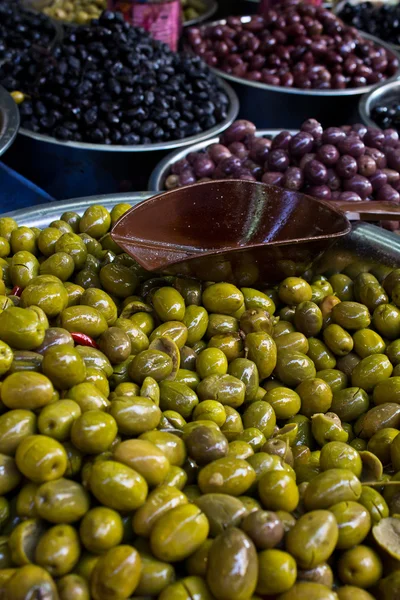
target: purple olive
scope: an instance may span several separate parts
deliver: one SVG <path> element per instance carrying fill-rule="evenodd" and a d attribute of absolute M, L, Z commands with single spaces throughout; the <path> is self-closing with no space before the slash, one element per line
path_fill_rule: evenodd
<path fill-rule="evenodd" d="M 352 177 L 357 173 L 358 167 L 357 162 L 355 158 L 349 155 L 342 155 L 339 159 L 336 165 L 335 169 L 338 176 L 344 179 L 348 179 Z"/>
<path fill-rule="evenodd" d="M 336 191 L 340 189 L 341 187 L 341 180 L 336 173 L 333 168 L 328 168 L 327 171 L 328 176 L 327 179 L 326 184 L 332 191 Z"/>
<path fill-rule="evenodd" d="M 330 144 L 337 145 L 338 142 L 346 137 L 346 135 L 344 131 L 337 127 L 330 127 L 326 129 L 325 130 L 322 135 L 322 140 L 323 144 Z"/>
<path fill-rule="evenodd" d="M 221 139 L 222 142 L 228 144 L 237 141 L 241 141 L 245 135 L 249 134 L 254 134 L 256 130 L 255 125 L 249 121 L 245 120 L 237 120 L 225 131 Z"/>
<path fill-rule="evenodd" d="M 204 155 L 200 155 L 197 160 L 194 164 L 194 170 L 195 174 L 198 178 L 211 177 L 215 169 L 215 164 L 208 156 Z"/>
<path fill-rule="evenodd" d="M 389 149 L 391 150 L 387 153 L 387 163 L 389 167 L 389 168 L 394 169 L 398 171 L 400 171 L 400 150 L 393 149 Z"/>
<path fill-rule="evenodd" d="M 387 129 L 383 131 L 385 138 L 385 145 L 387 146 L 391 146 L 398 142 L 399 138 L 399 136 L 398 132 L 394 129 Z"/>
<path fill-rule="evenodd" d="M 261 166 L 255 162 L 250 159 L 248 159 L 243 162 L 243 166 L 244 168 L 249 170 L 252 175 L 257 179 L 261 179 L 260 178 L 263 173 L 263 170 Z"/>
<path fill-rule="evenodd" d="M 336 191 L 331 191 L 331 196 L 330 200 L 335 201 L 341 200 L 340 199 L 341 193 L 342 192 L 334 190 Z"/>
<path fill-rule="evenodd" d="M 318 148 L 316 154 L 316 158 L 320 161 L 327 166 L 333 166 L 338 160 L 340 156 L 338 149 L 334 145 L 330 144 L 324 144 Z"/>
<path fill-rule="evenodd" d="M 339 141 L 337 146 L 341 154 L 353 156 L 355 158 L 357 158 L 365 153 L 365 145 L 361 139 L 356 135 L 347 136 L 347 137 Z"/>
<path fill-rule="evenodd" d="M 280 172 L 267 172 L 262 175 L 261 181 L 266 184 L 275 185 L 280 186 L 282 183 L 284 175 Z"/>
<path fill-rule="evenodd" d="M 294 82 L 294 78 L 292 73 L 291 72 L 287 72 L 283 74 L 282 74 L 280 78 L 280 85 L 284 87 L 292 87 Z"/>
<path fill-rule="evenodd" d="M 286 151 L 281 149 L 277 149 L 275 150 L 271 150 L 267 158 L 267 163 L 269 169 L 273 171 L 277 171 L 284 172 L 288 167 L 290 162 L 289 157 Z"/>
<path fill-rule="evenodd" d="M 386 168 L 387 164 L 387 159 L 384 153 L 378 149 L 374 148 L 367 147 L 365 151 L 365 154 L 372 157 L 375 161 L 378 169 L 382 169 Z"/>
<path fill-rule="evenodd" d="M 249 151 L 247 147 L 241 142 L 232 142 L 229 146 L 228 148 L 232 154 L 238 157 L 242 160 L 246 159 L 249 155 Z"/>
<path fill-rule="evenodd" d="M 185 158 L 184 158 L 172 164 L 171 170 L 172 174 L 175 174 L 180 175 L 180 173 L 189 168 L 190 168 L 190 166 L 189 161 Z"/>
<path fill-rule="evenodd" d="M 388 202 L 394 202 L 399 203 L 400 201 L 400 195 L 391 185 L 387 184 L 386 184 L 379 188 L 379 189 L 376 196 L 378 200 Z"/>
<path fill-rule="evenodd" d="M 357 123 L 353 125 L 352 124 L 351 131 L 354 132 L 364 141 L 364 137 L 368 130 L 368 129 L 365 125 L 360 123 Z"/>
<path fill-rule="evenodd" d="M 343 183 L 344 191 L 351 191 L 356 193 L 363 199 L 365 199 L 372 194 L 372 186 L 369 180 L 365 177 L 357 174 L 349 179 L 345 179 Z"/>
<path fill-rule="evenodd" d="M 207 151 L 209 156 L 214 162 L 218 164 L 223 160 L 230 157 L 232 154 L 229 149 L 225 146 L 221 144 L 213 144 L 208 147 Z"/>
<path fill-rule="evenodd" d="M 334 73 L 331 80 L 331 85 L 332 89 L 345 89 L 347 84 L 347 81 L 345 76 L 341 73 Z"/>
<path fill-rule="evenodd" d="M 308 119 L 302 124 L 301 129 L 302 132 L 308 132 L 314 139 L 318 139 L 322 137 L 323 129 L 320 123 L 315 119 Z"/>
<path fill-rule="evenodd" d="M 270 73 L 267 73 L 266 70 L 263 70 L 262 75 L 262 82 L 268 85 L 279 86 L 280 82 L 280 78 L 277 76 Z"/>
<path fill-rule="evenodd" d="M 331 191 L 329 187 L 325 185 L 321 185 L 319 186 L 312 186 L 308 187 L 306 193 L 311 196 L 313 196 L 319 199 L 325 200 L 329 200 L 331 197 Z"/>
<path fill-rule="evenodd" d="M 271 141 L 265 138 L 259 137 L 261 138 L 256 138 L 251 142 L 249 146 L 250 146 L 249 157 L 256 162 L 260 164 L 264 164 L 267 158 L 270 151 L 271 145 Z"/>
<path fill-rule="evenodd" d="M 304 168 L 304 174 L 307 181 L 313 185 L 318 186 L 322 185 L 327 181 L 328 177 L 327 169 L 323 163 L 318 160 L 314 160 L 307 162 Z"/>
<path fill-rule="evenodd" d="M 345 202 L 358 202 L 362 201 L 362 199 L 356 192 L 350 191 L 345 191 L 340 194 L 339 200 Z"/>
<path fill-rule="evenodd" d="M 283 187 L 290 190 L 297 191 L 301 190 L 304 181 L 303 172 L 301 168 L 295 167 L 288 167 L 283 177 L 282 183 Z"/>
<path fill-rule="evenodd" d="M 376 162 L 372 157 L 367 155 L 363 155 L 357 159 L 358 169 L 359 174 L 368 178 L 376 172 L 377 168 Z"/>
<path fill-rule="evenodd" d="M 221 171 L 222 172 L 226 175 L 231 175 L 233 174 L 235 170 L 239 169 L 241 166 L 241 161 L 238 157 L 234 156 L 230 156 L 230 157 L 224 159 L 220 162 L 218 166 Z"/>
<path fill-rule="evenodd" d="M 375 128 L 368 128 L 363 140 L 367 146 L 377 148 L 381 148 L 385 142 L 385 136 L 384 132 L 379 129 Z"/>
<path fill-rule="evenodd" d="M 250 170 L 241 168 L 241 170 L 237 172 L 237 175 L 235 172 L 235 178 L 237 178 L 243 180 L 256 181 L 256 177 L 254 177 Z"/>
<path fill-rule="evenodd" d="M 316 154 L 314 153 L 307 153 L 301 158 L 298 164 L 301 169 L 304 169 L 305 165 L 316 158 Z"/>
<path fill-rule="evenodd" d="M 393 185 L 397 183 L 398 180 L 399 182 L 400 176 L 399 172 L 393 169 L 391 169 L 385 168 L 387 169 L 383 169 L 383 173 L 387 176 L 387 183 L 391 185 Z"/>
<path fill-rule="evenodd" d="M 398 231 L 398 230 L 400 226 L 400 222 L 399 221 L 395 221 L 385 220 L 380 222 L 381 226 L 387 230 L 394 232 L 394 231 Z"/>
<path fill-rule="evenodd" d="M 292 137 L 289 144 L 289 151 L 292 156 L 299 158 L 308 153 L 312 151 L 314 143 L 314 138 L 309 132 L 302 131 Z"/>
<path fill-rule="evenodd" d="M 196 177 L 191 168 L 188 168 L 184 170 L 179 174 L 179 185 L 181 186 L 185 186 L 194 184 L 196 181 Z"/>
<path fill-rule="evenodd" d="M 369 177 L 370 182 L 374 191 L 376 191 L 383 186 L 387 184 L 388 180 L 386 173 L 382 170 L 378 169 L 374 174 Z"/>
<path fill-rule="evenodd" d="M 289 148 L 289 144 L 292 138 L 292 136 L 289 131 L 281 131 L 278 135 L 277 134 L 273 140 L 272 139 L 271 149 L 285 149 L 285 150 Z"/>

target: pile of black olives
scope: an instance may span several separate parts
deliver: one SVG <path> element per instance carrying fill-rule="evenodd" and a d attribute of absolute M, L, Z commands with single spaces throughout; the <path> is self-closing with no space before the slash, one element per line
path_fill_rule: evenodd
<path fill-rule="evenodd" d="M 400 45 L 400 4 L 364 2 L 354 4 L 346 2 L 339 14 L 340 18 L 345 22 L 356 28 L 374 35 L 379 38 L 385 41 L 396 45 Z"/>
<path fill-rule="evenodd" d="M 69 211 L 42 230 L 18 225 L 12 218 L 0 217 L 0 596 L 1 600 L 154 600 L 395 600 L 400 592 L 400 271 L 336 252 L 318 274 L 290 275 L 275 287 L 257 283 L 249 263 L 237 264 L 235 284 L 148 274 L 113 242 L 109 229 L 130 206 L 120 203 L 111 212 L 95 204 L 81 216 Z"/>
<path fill-rule="evenodd" d="M 18 62 L 20 54 L 23 53 L 36 46 L 43 48 L 48 48 L 51 44 L 55 37 L 56 33 L 54 26 L 47 16 L 24 9 L 18 0 L 0 0 L 0 63 L 4 60 L 14 60 Z"/>
<path fill-rule="evenodd" d="M 400 132 L 400 106 L 399 102 L 392 102 L 389 104 L 380 104 L 376 106 L 371 109 L 371 117 L 378 126 L 382 128 L 393 128 Z"/>
<path fill-rule="evenodd" d="M 155 40 L 142 29 L 133 27 L 124 21 L 122 14 L 105 11 L 98 20 L 92 20 L 89 26 L 67 27 L 62 43 L 56 45 L 51 54 L 35 51 L 21 54 L 18 61 L 6 61 L 0 68 L 0 83 L 11 92 L 19 92 L 23 101 L 20 105 L 21 124 L 24 128 L 66 141 L 129 145 L 158 143 L 185 138 L 212 128 L 226 118 L 229 100 L 220 83 L 202 60 L 184 53 L 174 53 L 164 44 Z"/>
<path fill-rule="evenodd" d="M 211 179 L 242 179 L 258 181 L 305 193 L 324 200 L 359 201 L 367 199 L 400 202 L 400 144 L 398 132 L 393 129 L 380 130 L 360 124 L 349 126 L 323 128 L 316 119 L 309 119 L 302 124 L 298 134 L 292 134 L 288 131 L 281 131 L 272 139 L 257 137 L 255 124 L 243 120 L 235 121 L 221 136 L 219 142 L 199 152 L 191 152 L 184 158 L 173 164 L 165 182 L 166 190 Z M 396 223 L 391 223 L 390 227 L 398 228 Z"/>
<path fill-rule="evenodd" d="M 249 20 L 242 21 L 240 17 L 229 17 L 224 25 L 218 23 L 198 28 L 191 28 L 188 34 L 188 40 L 194 52 L 202 57 L 208 64 L 236 77 L 276 86 L 318 90 L 356 88 L 377 83 L 395 74 L 398 67 L 398 60 L 394 54 L 364 38 L 353 28 L 346 25 L 328 9 L 298 0 L 285 0 L 266 12 L 264 16 L 252 16 Z"/>

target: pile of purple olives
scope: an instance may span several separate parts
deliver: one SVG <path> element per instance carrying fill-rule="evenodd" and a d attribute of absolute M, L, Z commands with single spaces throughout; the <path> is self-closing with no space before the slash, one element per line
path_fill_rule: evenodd
<path fill-rule="evenodd" d="M 257 136 L 255 125 L 249 121 L 239 120 L 232 124 L 222 135 L 219 141 L 199 152 L 191 152 L 184 158 L 173 164 L 165 182 L 165 188 L 170 189 L 212 179 L 243 179 L 262 182 L 305 193 L 324 200 L 349 201 L 375 200 L 400 202 L 400 147 L 399 134 L 393 129 L 380 130 L 360 124 L 324 128 L 314 119 L 309 119 L 302 124 L 299 133 L 281 131 L 272 139 Z"/>
<path fill-rule="evenodd" d="M 317 90 L 356 88 L 377 83 L 395 74 L 398 67 L 398 61 L 394 54 L 366 39 L 355 29 L 345 24 L 329 10 L 295 0 L 289 0 L 266 12 L 264 16 L 254 15 L 246 23 L 239 17 L 229 17 L 224 25 L 215 24 L 198 28 L 191 28 L 188 37 L 191 48 L 211 66 L 237 77 L 270 85 Z"/>

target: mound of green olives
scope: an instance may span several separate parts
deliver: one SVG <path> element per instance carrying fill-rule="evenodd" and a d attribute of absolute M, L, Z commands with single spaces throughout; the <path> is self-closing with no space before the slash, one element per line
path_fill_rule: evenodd
<path fill-rule="evenodd" d="M 97 204 L 82 215 L 68 212 L 42 230 L 20 227 L 11 219 L 0 218 L 0 243 L 12 234 L 13 244 L 2 243 L 0 325 L 0 600 L 10 600 L 308 600 L 394 600 L 400 596 L 400 321 L 397 305 L 400 271 L 341 257 L 343 269 L 316 275 L 292 273 L 271 289 L 250 284 L 257 279 L 246 262 L 237 266 L 243 283 L 199 281 L 185 277 L 149 274 L 111 241 L 110 228 L 130 206 L 121 203 L 110 212 Z M 29 236 L 29 250 L 20 248 L 19 237 Z M 376 290 L 374 305 L 367 290 L 372 284 Z"/>

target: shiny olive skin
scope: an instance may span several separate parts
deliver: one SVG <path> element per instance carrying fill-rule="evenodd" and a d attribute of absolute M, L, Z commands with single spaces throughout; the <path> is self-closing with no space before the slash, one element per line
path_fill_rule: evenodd
<path fill-rule="evenodd" d="M 43 343 L 48 324 L 47 319 L 42 318 L 34 307 L 26 309 L 14 306 L 0 313 L 0 339 L 4 342 L 8 344 L 13 348 L 21 350 L 33 350 Z"/>
<path fill-rule="evenodd" d="M 334 514 L 339 530 L 339 535 L 336 547 L 339 549 L 347 549 L 361 543 L 368 534 L 371 527 L 371 516 L 367 509 L 358 502 L 350 501 L 345 502 L 340 502 L 330 507 L 330 511 Z"/>
<path fill-rule="evenodd" d="M 331 410 L 339 416 L 339 418 L 345 421 L 352 421 L 363 415 L 368 410 L 369 404 L 369 399 L 367 393 L 359 387 L 352 387 L 334 392 L 331 406 Z"/>
<path fill-rule="evenodd" d="M 145 538 L 149 538 L 154 525 L 158 521 L 161 516 L 166 514 L 174 508 L 188 503 L 188 499 L 184 493 L 173 486 L 165 485 L 162 484 L 153 490 L 148 496 L 145 502 L 134 514 L 132 524 L 134 533 Z"/>
<path fill-rule="evenodd" d="M 90 478 L 90 488 L 94 496 L 103 504 L 118 511 L 125 511 L 134 510 L 140 507 L 144 503 L 147 496 L 148 488 L 146 481 L 140 474 L 125 465 L 109 460 L 110 461 L 98 462 L 93 465 Z"/>
<path fill-rule="evenodd" d="M 281 471 L 269 471 L 262 476 L 258 483 L 258 490 L 262 504 L 265 509 L 274 511 L 283 510 L 290 512 L 295 510 L 299 501 L 299 493 L 295 482 L 291 475 Z"/>
<path fill-rule="evenodd" d="M 42 484 L 37 490 L 35 497 L 35 506 L 39 517 L 56 524 L 68 523 L 72 523 L 80 520 L 89 509 L 90 501 L 89 495 L 83 486 L 76 482 L 63 478 L 59 478 Z"/>
<path fill-rule="evenodd" d="M 296 304 L 297 305 L 302 302 L 311 301 L 312 293 L 311 287 L 305 280 L 295 277 L 287 277 L 279 286 L 279 299 L 286 304 L 292 305 Z"/>
<path fill-rule="evenodd" d="M 95 507 L 87 512 L 80 524 L 79 531 L 80 538 L 83 544 L 88 551 L 93 553 L 102 554 L 111 548 L 121 543 L 123 538 L 123 524 L 121 516 L 115 511 L 106 507 Z"/>
<path fill-rule="evenodd" d="M 202 300 L 204 306 L 209 313 L 214 313 L 235 316 L 235 314 L 244 304 L 244 297 L 241 291 L 234 285 L 227 283 L 216 283 L 208 287 L 203 291 Z"/>
<path fill-rule="evenodd" d="M 62 477 L 66 469 L 67 463 L 67 457 L 63 446 L 57 441 L 46 436 L 40 435 L 31 435 L 23 439 L 18 446 L 16 453 L 16 463 L 19 469 L 27 478 L 36 483 L 41 483 Z"/>
<path fill-rule="evenodd" d="M 307 513 L 300 517 L 292 529 L 288 532 L 286 540 L 286 548 L 295 559 L 300 567 L 309 569 L 314 567 L 328 559 L 334 551 L 338 538 L 339 530 L 334 516 L 328 510 L 315 510 Z"/>
<path fill-rule="evenodd" d="M 285 387 L 280 387 L 267 391 L 265 401 L 271 405 L 277 419 L 288 419 L 296 415 L 300 411 L 301 405 L 301 399 L 297 392 Z"/>
<path fill-rule="evenodd" d="M 175 562 L 180 561 L 188 557 L 202 545 L 207 538 L 209 531 L 209 524 L 207 518 L 200 509 L 192 504 L 184 504 L 172 509 L 158 519 L 151 530 L 150 539 L 151 548 L 155 557 L 166 562 Z"/>
<path fill-rule="evenodd" d="M 210 537 L 216 537 L 229 527 L 238 527 L 242 519 L 246 514 L 246 510 L 242 502 L 238 499 L 227 494 L 209 493 L 201 496 L 194 502 L 206 516 L 209 522 L 210 529 L 209 534 Z"/>
<path fill-rule="evenodd" d="M 144 439 L 154 444 L 157 448 L 163 452 L 168 459 L 171 465 L 176 466 L 182 466 L 186 460 L 187 452 L 185 444 L 181 438 L 172 433 L 160 431 L 149 431 L 140 435 L 138 439 Z"/>
<path fill-rule="evenodd" d="M 109 413 L 115 421 L 119 432 L 128 435 L 139 435 L 155 428 L 159 425 L 161 417 L 161 412 L 159 407 L 155 405 L 153 401 L 149 398 L 137 396 L 131 397 L 120 396 L 113 400 L 109 408 Z"/>
<path fill-rule="evenodd" d="M 89 586 L 84 578 L 76 574 L 68 574 L 61 578 L 57 582 L 57 589 L 59 594 L 60 600 L 90 600 Z"/>
<path fill-rule="evenodd" d="M 205 465 L 220 458 L 224 458 L 228 453 L 229 447 L 227 439 L 219 429 L 214 429 L 205 425 L 201 425 L 185 435 L 185 443 L 189 456 L 194 459 L 199 466 Z"/>
<path fill-rule="evenodd" d="M 243 532 L 236 528 L 230 528 L 215 539 L 210 549 L 207 566 L 206 581 L 213 595 L 224 600 L 244 600 L 251 597 L 255 590 L 257 581 L 257 556 L 255 548 L 249 537 Z M 244 569 L 245 577 L 241 576 L 237 571 L 236 565 L 239 559 Z"/>
<path fill-rule="evenodd" d="M 241 523 L 240 528 L 248 535 L 255 545 L 258 550 L 264 550 L 273 548 L 280 543 L 284 535 L 284 528 L 282 523 L 277 514 L 271 511 L 256 510 L 245 516 Z"/>
<path fill-rule="evenodd" d="M 117 600 L 120 598 L 128 598 L 135 590 L 140 580 L 141 566 L 141 561 L 140 556 L 136 549 L 128 545 L 120 545 L 112 548 L 99 558 L 94 568 L 90 581 L 90 590 L 94 600 L 103 600 L 108 597 L 111 600 Z"/>
<path fill-rule="evenodd" d="M 307 354 L 311 359 L 314 363 L 317 370 L 325 370 L 334 369 L 336 365 L 336 357 L 328 347 L 323 341 L 316 338 L 309 338 L 308 341 L 309 348 L 308 349 Z"/>
<path fill-rule="evenodd" d="M 362 490 L 361 483 L 351 471 L 345 469 L 335 468 L 321 473 L 310 482 L 305 491 L 304 498 L 304 503 L 307 510 L 315 510 L 328 508 L 330 506 L 341 501 L 356 501 L 360 498 Z"/>
<path fill-rule="evenodd" d="M 203 468 L 200 472 L 198 478 L 198 484 L 203 494 L 208 493 L 226 493 L 235 496 L 239 496 L 247 491 L 255 481 L 256 476 L 255 472 L 248 462 L 241 459 L 234 459 L 226 457 L 214 461 Z"/>
<path fill-rule="evenodd" d="M 75 529 L 69 525 L 56 525 L 44 533 L 37 544 L 35 552 L 35 562 L 47 570 L 53 577 L 67 574 L 72 570 L 78 561 L 80 552 L 80 544 L 78 535 Z"/>
<path fill-rule="evenodd" d="M 319 583 L 299 581 L 289 590 L 281 595 L 279 600 L 338 600 L 338 595 L 328 587 Z"/>
<path fill-rule="evenodd" d="M 393 369 L 393 367 L 388 358 L 382 354 L 375 354 L 362 359 L 355 368 L 352 373 L 352 385 L 355 387 L 360 387 L 367 392 L 371 392 L 377 384 L 391 376 Z"/>
<path fill-rule="evenodd" d="M 325 444 L 321 450 L 320 459 L 320 466 L 322 471 L 326 471 L 337 468 L 346 469 L 351 471 L 358 477 L 360 477 L 362 470 L 362 461 L 358 452 L 346 443 L 333 441 Z"/>
<path fill-rule="evenodd" d="M 86 367 L 84 362 L 78 351 L 74 348 L 66 344 L 53 346 L 45 351 L 42 366 L 43 372 L 52 380 L 58 389 L 67 389 L 84 381 L 86 374 Z"/>
<path fill-rule="evenodd" d="M 260 379 L 263 379 L 270 376 L 277 365 L 277 351 L 275 342 L 270 335 L 266 333 L 259 332 L 257 333 L 251 333 L 246 336 L 246 342 L 248 353 L 248 358 L 254 362 L 258 368 Z"/>
<path fill-rule="evenodd" d="M 77 403 L 72 400 L 67 399 L 63 399 L 44 407 L 41 411 L 38 420 L 38 427 L 39 431 L 42 435 L 46 435 L 59 441 L 67 441 L 70 437 L 72 426 L 74 422 L 81 414 L 81 409 Z"/>
<path fill-rule="evenodd" d="M 398 338 L 400 334 L 400 312 L 399 308 L 391 304 L 382 304 L 375 309 L 373 313 L 372 322 L 373 326 L 381 336 L 390 340 L 394 340 Z"/>
<path fill-rule="evenodd" d="M 31 596 L 32 592 L 39 594 L 49 600 L 58 600 L 58 594 L 56 585 L 50 574 L 44 569 L 35 565 L 25 565 L 17 570 L 6 583 L 4 590 L 5 596 L 14 600 L 27 600 Z"/>
<path fill-rule="evenodd" d="M 369 439 L 378 431 L 384 428 L 391 427 L 398 428 L 400 425 L 400 414 L 399 405 L 396 403 L 385 403 L 372 408 L 358 418 L 354 427 L 354 433 L 359 437 L 363 439 Z"/>
<path fill-rule="evenodd" d="M 99 454 L 108 450 L 116 437 L 118 430 L 118 426 L 116 420 L 111 415 L 99 410 L 92 410 L 85 412 L 81 415 L 73 422 L 71 430 L 71 440 L 75 447 L 85 454 Z"/>
<path fill-rule="evenodd" d="M 323 322 L 322 314 L 320 309 L 314 302 L 306 301 L 297 305 L 294 317 L 294 322 L 296 329 L 308 337 L 317 336 L 321 330 Z"/>
<path fill-rule="evenodd" d="M 157 560 L 152 557 L 145 554 L 141 554 L 141 571 L 139 583 L 135 591 L 135 595 L 148 596 L 157 596 L 175 580 L 175 571 L 173 565 Z"/>
<path fill-rule="evenodd" d="M 315 377 L 316 371 L 314 364 L 308 357 L 302 353 L 295 351 L 287 352 L 278 353 L 275 372 L 278 377 L 283 383 L 289 387 L 295 386 L 308 379 Z"/>
<path fill-rule="evenodd" d="M 145 478 L 149 486 L 154 487 L 162 483 L 165 479 L 170 468 L 170 463 L 167 457 L 153 444 L 145 440 L 134 439 L 121 442 L 116 448 L 113 455 L 116 460 L 132 468 Z"/>
<path fill-rule="evenodd" d="M 301 400 L 301 412 L 305 417 L 310 417 L 317 413 L 325 413 L 330 409 L 333 397 L 332 392 L 328 384 L 324 380 L 316 378 L 310 378 L 297 385 L 296 392 Z"/>
<path fill-rule="evenodd" d="M 352 548 L 344 552 L 341 556 L 338 562 L 338 571 L 339 577 L 342 583 L 352 585 L 357 585 L 363 588 L 372 586 L 381 578 L 382 572 L 382 564 L 378 555 L 370 548 L 366 546 L 360 545 Z"/>

